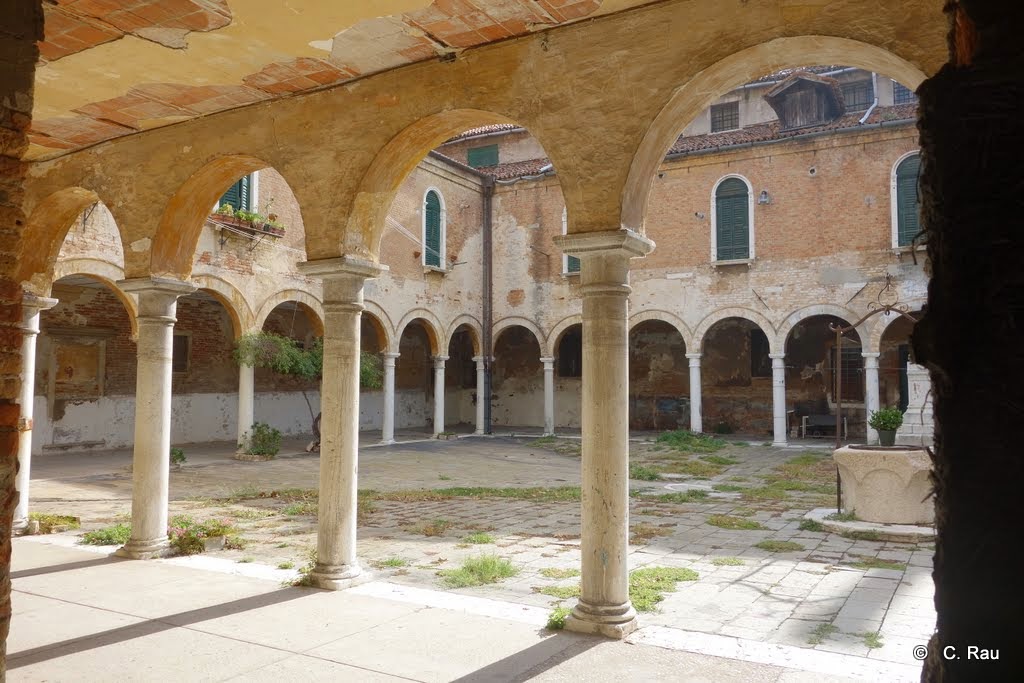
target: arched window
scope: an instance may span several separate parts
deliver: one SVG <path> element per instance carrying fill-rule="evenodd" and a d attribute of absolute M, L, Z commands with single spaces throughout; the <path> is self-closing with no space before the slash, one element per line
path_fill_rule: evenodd
<path fill-rule="evenodd" d="M 563 254 L 563 274 L 570 275 L 579 274 L 580 270 L 580 262 L 579 258 L 565 254 Z M 562 233 L 563 235 L 567 234 L 567 207 L 563 207 L 562 220 Z"/>
<path fill-rule="evenodd" d="M 423 242 L 424 247 L 422 264 L 444 270 L 446 264 L 443 257 L 445 250 L 445 215 L 441 194 L 437 191 L 433 189 L 427 191 L 424 201 Z"/>
<path fill-rule="evenodd" d="M 910 246 L 920 231 L 918 182 L 920 167 L 920 157 L 918 153 L 913 153 L 900 160 L 894 170 L 892 183 L 893 229 L 894 247 Z"/>
<path fill-rule="evenodd" d="M 720 261 L 752 259 L 751 236 L 750 193 L 748 184 L 742 179 L 735 177 L 728 177 L 719 183 L 715 191 L 714 201 L 715 229 L 713 247 L 713 260 Z"/>

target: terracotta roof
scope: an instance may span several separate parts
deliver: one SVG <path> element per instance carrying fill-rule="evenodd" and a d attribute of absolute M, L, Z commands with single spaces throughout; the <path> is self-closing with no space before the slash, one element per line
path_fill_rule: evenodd
<path fill-rule="evenodd" d="M 482 173 L 493 176 L 496 180 L 503 180 L 527 176 L 541 175 L 541 169 L 551 163 L 548 158 L 541 158 L 477 168 L 477 170 Z"/>
<path fill-rule="evenodd" d="M 849 68 L 849 67 L 841 65 L 816 65 L 812 66 L 795 67 L 774 72 L 748 82 L 748 84 L 763 84 L 781 81 L 793 74 L 802 71 L 814 74 L 822 74 Z"/>
<path fill-rule="evenodd" d="M 749 126 L 736 130 L 690 136 L 680 136 L 670 150 L 669 154 L 684 154 L 741 144 L 763 142 L 785 139 L 818 132 L 855 128 L 859 126 L 859 121 L 865 112 L 854 112 L 845 115 L 826 124 L 782 131 L 778 120 Z M 917 104 L 907 104 L 887 107 L 876 107 L 865 124 L 871 124 L 886 121 L 902 121 L 916 119 Z"/>
<path fill-rule="evenodd" d="M 453 137 L 446 140 L 444 144 L 455 141 L 475 136 L 508 132 L 514 130 L 521 129 L 519 125 L 508 123 L 510 124 L 495 124 L 478 127 L 467 130 Z"/>

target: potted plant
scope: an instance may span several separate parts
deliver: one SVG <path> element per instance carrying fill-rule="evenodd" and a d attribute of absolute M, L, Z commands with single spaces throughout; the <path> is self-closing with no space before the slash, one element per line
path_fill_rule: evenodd
<path fill-rule="evenodd" d="M 897 408 L 882 408 L 884 409 L 872 412 L 868 422 L 869 426 L 877 431 L 879 435 L 879 442 L 881 446 L 893 446 L 895 443 L 896 432 L 902 424 L 903 420 L 903 413 Z"/>

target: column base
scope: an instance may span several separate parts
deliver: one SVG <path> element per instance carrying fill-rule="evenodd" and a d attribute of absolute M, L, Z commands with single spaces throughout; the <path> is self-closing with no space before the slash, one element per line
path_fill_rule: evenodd
<path fill-rule="evenodd" d="M 12 535 L 18 536 L 23 535 L 31 535 L 32 533 L 30 526 L 30 520 L 26 517 L 13 520 L 12 525 Z"/>
<path fill-rule="evenodd" d="M 397 442 L 393 439 L 387 440 L 383 440 L 379 441 L 377 445 L 392 445 L 396 443 Z"/>
<path fill-rule="evenodd" d="M 788 442 L 786 441 L 773 441 L 772 444 L 773 447 L 786 447 L 788 446 Z"/>
<path fill-rule="evenodd" d="M 310 575 L 310 584 L 315 587 L 327 590 L 343 590 L 372 580 L 372 574 L 363 571 L 359 565 L 318 565 Z"/>
<path fill-rule="evenodd" d="M 165 537 L 160 539 L 141 541 L 131 540 L 124 546 L 115 551 L 114 555 L 118 557 L 140 560 L 154 559 L 167 556 L 173 553 L 168 539 Z"/>
<path fill-rule="evenodd" d="M 593 606 L 580 602 L 576 606 L 571 614 L 566 618 L 564 628 L 570 631 L 588 634 L 599 635 L 614 639 L 623 639 L 638 628 L 637 614 L 630 602 L 621 605 L 609 606 Z"/>

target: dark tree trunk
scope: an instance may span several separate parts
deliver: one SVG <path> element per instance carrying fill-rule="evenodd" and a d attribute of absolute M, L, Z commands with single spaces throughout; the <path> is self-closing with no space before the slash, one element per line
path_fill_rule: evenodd
<path fill-rule="evenodd" d="M 932 270 L 927 311 L 912 337 L 916 359 L 931 370 L 936 424 L 933 483 L 935 488 L 937 539 L 934 569 L 938 630 L 931 640 L 922 681 L 1024 681 L 1024 600 L 1019 547 L 1024 455 L 1020 425 L 1024 424 L 1024 106 L 1024 64 L 1020 2 L 968 0 L 952 6 L 951 63 L 921 86 L 922 212 Z M 972 660 L 968 647 L 999 651 L 999 661 Z"/>

